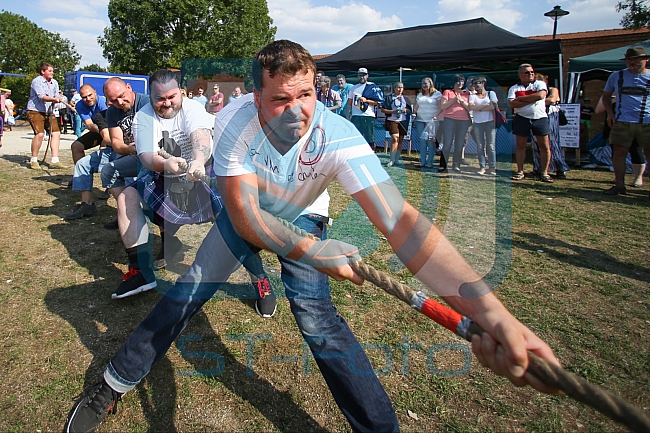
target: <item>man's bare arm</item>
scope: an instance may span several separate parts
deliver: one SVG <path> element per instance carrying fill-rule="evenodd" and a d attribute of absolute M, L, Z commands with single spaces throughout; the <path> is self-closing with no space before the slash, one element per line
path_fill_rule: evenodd
<path fill-rule="evenodd" d="M 100 134 L 102 138 L 102 143 L 100 147 L 105 147 L 109 145 L 112 145 L 109 132 L 107 128 L 105 128 L 100 131 Z"/>
<path fill-rule="evenodd" d="M 89 131 L 95 133 L 99 133 L 99 129 L 97 125 L 94 123 L 92 119 L 88 119 L 84 120 L 86 127 Z"/>
<path fill-rule="evenodd" d="M 201 174 L 205 174 L 205 164 L 210 158 L 212 151 L 212 134 L 210 130 L 201 128 L 192 132 L 190 136 L 192 147 L 192 161 L 188 169 L 188 180 L 193 181 L 198 181 L 199 179 L 193 176 L 193 173 L 197 171 Z"/>
<path fill-rule="evenodd" d="M 473 320 L 487 332 L 483 337 L 475 336 L 472 342 L 473 350 L 483 365 L 506 377 L 518 386 L 530 385 L 543 392 L 556 392 L 530 375 L 524 373 L 528 364 L 527 350 L 531 350 L 553 363 L 559 364 L 551 349 L 531 331 L 513 317 L 484 282 L 440 231 L 425 217 L 404 200 L 391 180 L 366 189 L 352 195 L 364 210 L 373 224 L 385 235 L 393 250 L 412 273 L 456 310 Z"/>
<path fill-rule="evenodd" d="M 349 260 L 356 260 L 360 259 L 357 247 L 345 243 L 333 240 L 317 241 L 298 234 L 285 226 L 274 216 L 263 210 L 259 206 L 257 177 L 254 173 L 240 176 L 218 177 L 219 188 L 231 221 L 239 235 L 247 241 L 257 246 L 288 258 L 308 264 L 339 281 L 347 279 L 359 285 L 364 281 L 352 271 L 348 264 Z"/>
<path fill-rule="evenodd" d="M 613 92 L 603 92 L 601 100 L 605 109 L 607 113 L 607 122 L 611 128 L 616 121 L 615 117 L 613 104 L 612 99 Z"/>
<path fill-rule="evenodd" d="M 114 151 L 122 155 L 136 154 L 135 143 L 124 143 L 124 138 L 122 129 L 119 127 L 109 127 L 108 130 L 110 137 L 110 141 L 112 145 Z"/>

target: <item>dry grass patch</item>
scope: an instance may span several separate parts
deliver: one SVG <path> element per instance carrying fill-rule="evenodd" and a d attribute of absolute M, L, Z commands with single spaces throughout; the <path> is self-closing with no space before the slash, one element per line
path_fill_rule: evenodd
<path fill-rule="evenodd" d="M 621 198 L 601 195 L 611 180 L 611 173 L 576 170 L 569 173 L 569 180 L 549 185 L 527 180 L 512 186 L 507 177 L 511 164 L 500 163 L 504 176 L 492 180 L 470 174 L 442 177 L 413 170 L 409 159 L 406 170 L 391 170 L 400 189 L 457 244 L 459 251 L 496 286 L 497 293 L 518 317 L 551 344 L 565 367 L 643 407 L 650 406 L 650 355 L 645 337 L 650 330 L 648 193 L 646 188 Z M 0 410 L 0 431 L 60 430 L 75 395 L 100 377 L 105 364 L 162 295 L 154 292 L 114 302 L 109 297 L 126 269 L 126 258 L 117 232 L 105 231 L 101 225 L 115 217 L 114 201 L 98 202 L 98 216 L 71 222 L 61 220 L 79 199 L 77 194 L 60 186 L 72 173 L 34 172 L 21 166 L 24 156 L 0 158 L 0 209 L 3 219 L 0 243 L 0 299 L 4 308 L 0 320 L 4 335 L 0 344 Z M 117 412 L 98 431 L 287 431 L 350 431 L 302 341 L 285 299 L 280 300 L 278 313 L 271 321 L 258 318 L 250 301 L 228 298 L 220 294 L 206 305 L 143 382 L 123 399 Z M 356 287 L 349 283 L 331 283 L 334 302 L 365 348 L 396 408 L 403 431 L 527 431 L 624 431 L 621 427 L 588 408 L 562 397 L 542 395 L 528 388 L 518 389 L 466 358 L 467 344 L 372 286 Z M 338 218 L 329 235 L 359 245 L 369 263 L 414 285 L 418 284 L 400 264 L 383 238 L 337 185 L 330 187 L 332 216 Z M 158 276 L 163 288 L 188 268 L 208 226 L 183 227 L 178 234 L 187 246 L 183 259 Z M 262 255 L 276 288 L 279 284 L 279 265 L 273 254 Z M 245 291 L 250 284 L 246 273 L 238 270 L 229 283 Z M 257 336 L 252 355 L 241 336 Z"/>

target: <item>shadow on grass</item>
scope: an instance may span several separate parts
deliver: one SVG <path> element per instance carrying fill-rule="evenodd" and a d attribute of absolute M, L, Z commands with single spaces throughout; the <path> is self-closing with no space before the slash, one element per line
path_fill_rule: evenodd
<path fill-rule="evenodd" d="M 109 296 L 121 280 L 122 272 L 114 263 L 127 260 L 118 232 L 104 230 L 101 223 L 105 218 L 97 217 L 115 210 L 105 205 L 99 207 L 97 216 L 74 221 L 47 225 L 52 237 L 63 245 L 74 266 L 84 268 L 93 280 L 50 290 L 44 299 L 48 310 L 66 320 L 74 329 L 78 337 L 92 357 L 85 373 L 83 388 L 87 388 L 99 380 L 107 363 L 161 297 L 154 291 L 116 301 Z M 291 397 L 289 393 L 279 391 L 264 378 L 246 375 L 246 366 L 238 362 L 212 328 L 205 313 L 201 312 L 192 321 L 188 332 L 197 334 L 196 327 L 201 328 L 202 339 L 211 344 L 208 350 L 222 355 L 227 366 L 223 374 L 212 377 L 249 403 L 281 431 L 324 431 Z M 178 373 L 168 358 L 164 357 L 135 389 L 151 432 L 174 431 L 177 391 L 174 378 Z M 79 194 L 63 188 L 55 188 L 47 190 L 54 198 L 51 205 L 31 208 L 31 214 L 39 216 L 63 216 L 74 204 Z M 225 283 L 216 296 L 237 299 L 253 310 L 255 293 L 252 285 Z M 198 371 L 206 370 L 206 360 L 193 358 L 192 353 L 181 351 L 181 355 Z M 160 276 L 158 291 L 163 293 L 173 284 Z M 173 265 L 174 272 L 185 272 L 187 265 L 180 263 Z M 41 177 L 45 182 L 54 182 L 48 177 Z M 73 395 L 69 395 L 71 408 Z M 86 272 L 81 272 L 87 280 Z"/>
<path fill-rule="evenodd" d="M 105 367 L 132 331 L 153 307 L 161 296 L 154 291 L 117 301 L 111 300 L 107 292 L 98 293 L 107 282 L 100 282 L 69 286 L 49 291 L 45 298 L 45 303 L 49 311 L 61 317 L 73 327 L 81 342 L 91 354 L 92 358 L 85 374 L 84 389 L 101 379 Z M 315 420 L 294 402 L 289 392 L 278 391 L 270 382 L 254 374 L 247 376 L 247 366 L 237 361 L 235 356 L 223 342 L 221 337 L 215 333 L 205 313 L 201 311 L 192 320 L 189 326 L 180 337 L 199 334 L 208 351 L 201 354 L 219 354 L 224 361 L 222 369 L 215 374 L 199 374 L 206 371 L 214 371 L 217 366 L 213 356 L 196 356 L 194 344 L 183 347 L 177 346 L 184 359 L 193 366 L 198 374 L 219 382 L 231 392 L 250 404 L 279 430 L 289 432 L 300 431 L 325 432 Z M 176 374 L 188 375 L 176 371 L 170 360 L 165 356 L 151 371 L 135 389 L 151 432 L 176 431 L 174 426 L 177 392 L 174 378 Z M 244 288 L 229 284 L 233 290 L 241 292 Z M 72 395 L 70 395 L 70 409 L 72 406 Z"/>
<path fill-rule="evenodd" d="M 93 357 L 85 374 L 83 388 L 85 389 L 100 380 L 104 369 L 110 358 L 119 348 L 131 331 L 153 306 L 159 297 L 152 293 L 137 297 L 121 303 L 111 302 L 110 297 L 106 292 L 98 294 L 98 284 L 90 283 L 55 289 L 48 292 L 45 298 L 45 303 L 49 311 L 61 317 L 73 327 L 81 342 Z M 149 423 L 150 431 L 174 431 L 174 417 L 176 394 L 175 383 L 173 379 L 174 369 L 169 359 L 165 357 L 158 364 L 156 368 L 137 388 L 144 414 Z M 69 407 L 72 408 L 74 393 L 69 396 Z"/>
<path fill-rule="evenodd" d="M 564 262 L 573 266 L 608 273 L 615 274 L 635 280 L 650 283 L 650 268 L 635 266 L 618 260 L 608 254 L 596 249 L 575 245 L 556 239 L 540 236 L 534 233 L 518 232 L 516 235 L 527 240 L 524 242 L 517 242 L 514 246 L 531 251 L 536 251 L 542 248 L 556 259 Z M 568 249 L 575 254 L 568 254 L 562 251 L 562 249 Z"/>

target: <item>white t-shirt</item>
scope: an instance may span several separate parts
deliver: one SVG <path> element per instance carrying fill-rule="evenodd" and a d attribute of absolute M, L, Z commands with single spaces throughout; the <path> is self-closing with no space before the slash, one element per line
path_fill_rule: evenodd
<path fill-rule="evenodd" d="M 520 83 L 517 84 L 511 87 L 508 92 L 508 101 L 514 100 L 517 97 L 536 93 L 542 90 L 548 91 L 547 87 L 544 81 L 536 80 L 526 86 Z M 514 113 L 529 119 L 537 119 L 547 117 L 546 110 L 545 100 L 542 99 L 520 108 L 514 108 Z"/>
<path fill-rule="evenodd" d="M 418 107 L 417 112 L 416 121 L 425 122 L 431 121 L 433 117 L 437 114 L 439 110 L 440 100 L 442 97 L 442 92 L 437 91 L 429 96 L 418 93 L 416 100 Z"/>
<path fill-rule="evenodd" d="M 214 120 L 214 169 L 217 176 L 234 176 L 255 173 L 258 178 L 260 207 L 274 215 L 292 222 L 302 214 L 313 213 L 328 216 L 329 195 L 323 197 L 329 184 L 337 179 L 350 195 L 361 190 L 390 179 L 372 150 L 354 126 L 349 121 L 325 108 L 322 103 L 317 102 L 313 120 L 309 133 L 304 136 L 284 155 L 280 154 L 268 140 L 260 124 L 253 97 L 246 95 L 243 104 L 227 105 Z"/>
<path fill-rule="evenodd" d="M 212 130 L 214 116 L 207 113 L 201 104 L 191 99 L 183 98 L 181 110 L 172 119 L 165 119 L 158 116 L 150 104 L 139 110 L 135 115 L 132 126 L 132 130 L 138 155 L 149 152 L 157 152 L 160 148 L 159 144 L 163 137 L 163 132 L 167 132 L 172 139 L 181 147 L 181 156 L 187 161 L 188 165 L 192 162 L 192 154 L 191 133 L 200 129 Z"/>
<path fill-rule="evenodd" d="M 469 99 L 469 103 L 476 106 L 483 107 L 488 105 L 492 106 L 492 103 L 498 102 L 495 92 L 490 91 L 482 98 L 474 94 L 470 94 Z M 472 110 L 473 114 L 473 122 L 479 124 L 481 123 L 492 122 L 494 121 L 494 110 L 489 110 L 482 111 L 476 110 Z"/>
<path fill-rule="evenodd" d="M 373 84 L 370 82 L 363 84 L 358 84 L 352 87 L 348 95 L 348 100 L 350 100 L 352 104 L 352 109 L 351 116 L 365 116 L 376 117 L 375 109 L 375 105 L 368 104 L 368 108 L 364 111 L 361 111 L 359 99 L 362 95 L 365 88 L 366 84 Z"/>

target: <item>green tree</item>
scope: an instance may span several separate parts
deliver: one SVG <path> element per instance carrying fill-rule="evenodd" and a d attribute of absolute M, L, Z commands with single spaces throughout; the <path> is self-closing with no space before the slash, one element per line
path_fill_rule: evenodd
<path fill-rule="evenodd" d="M 79 70 L 94 72 L 109 72 L 107 68 L 104 68 L 97 64 L 89 64 L 89 65 L 79 68 Z"/>
<path fill-rule="evenodd" d="M 110 27 L 104 28 L 104 36 L 98 38 L 105 57 L 110 61 L 112 70 L 147 75 L 160 68 L 180 67 L 184 58 L 233 58 L 250 57 L 259 49 L 273 40 L 275 33 L 265 0 L 144 0 L 137 2 L 130 0 L 110 0 L 108 8 Z"/>
<path fill-rule="evenodd" d="M 624 0 L 616 4 L 615 8 L 617 12 L 626 11 L 620 23 L 623 28 L 630 29 L 635 29 L 637 30 L 650 25 L 650 9 L 648 5 L 648 0 Z"/>
<path fill-rule="evenodd" d="M 30 82 L 39 72 L 39 67 L 42 62 L 48 62 L 54 65 L 55 71 L 55 78 L 62 88 L 64 73 L 75 69 L 81 57 L 71 42 L 57 34 L 41 28 L 23 16 L 3 10 L 0 14 L 0 68 L 3 72 L 27 74 L 27 78 L 14 78 L 8 77 L 3 80 L 2 86 L 12 89 L 12 99 L 19 107 L 24 108 L 29 95 Z"/>
<path fill-rule="evenodd" d="M 62 83 L 64 73 L 75 69 L 81 57 L 77 52 L 74 45 L 67 39 L 63 38 L 57 33 L 53 33 L 41 28 L 23 16 L 9 12 L 4 11 L 0 12 L 0 69 L 5 72 L 30 74 L 31 73 L 38 73 L 39 65 L 43 62 L 49 62 L 55 66 L 55 78 Z"/>

